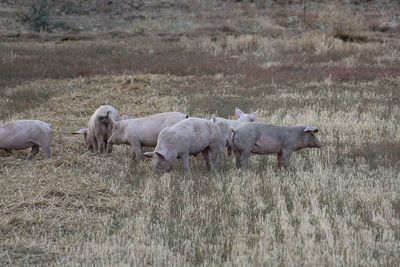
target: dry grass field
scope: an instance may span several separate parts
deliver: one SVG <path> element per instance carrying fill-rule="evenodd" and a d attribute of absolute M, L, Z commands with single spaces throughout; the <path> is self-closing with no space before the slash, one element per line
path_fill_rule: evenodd
<path fill-rule="evenodd" d="M 25 161 L 28 151 L 15 151 L 11 157 L 0 151 L 0 265 L 41 265 L 162 266 L 181 265 L 242 266 L 248 265 L 285 266 L 397 266 L 400 259 L 400 32 L 399 6 L 396 1 L 354 1 L 340 2 L 308 1 L 305 15 L 302 1 L 113 1 L 107 6 L 104 1 L 53 1 L 49 12 L 68 26 L 48 32 L 35 33 L 26 22 L 16 19 L 30 10 L 19 1 L 0 0 L 0 123 L 17 119 L 40 119 L 54 126 L 53 157 L 46 160 L 41 152 L 34 160 Z M 98 155 L 85 151 L 83 139 L 70 133 L 86 125 L 93 111 L 102 104 L 112 104 L 122 113 L 137 117 L 165 111 L 183 111 L 193 116 L 209 118 L 213 115 L 232 118 L 235 105 L 248 112 L 259 110 L 259 121 L 289 125 L 314 125 L 320 127 L 319 137 L 324 145 L 322 150 L 303 150 L 293 154 L 288 170 L 278 170 L 275 156 L 252 156 L 249 169 L 237 170 L 232 158 L 221 158 L 218 172 L 208 172 L 201 159 L 191 158 L 191 171 L 186 174 L 179 163 L 173 172 L 165 174 L 154 173 L 149 161 L 129 161 L 127 146 L 117 146 L 110 155 Z"/>

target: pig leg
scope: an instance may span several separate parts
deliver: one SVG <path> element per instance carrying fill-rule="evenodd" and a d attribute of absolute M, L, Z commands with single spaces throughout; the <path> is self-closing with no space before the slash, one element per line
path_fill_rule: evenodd
<path fill-rule="evenodd" d="M 99 144 L 98 142 L 98 153 L 101 154 L 104 152 L 104 145 L 101 141 Z"/>
<path fill-rule="evenodd" d="M 245 152 L 244 154 L 243 152 L 240 158 L 240 162 L 243 167 L 247 167 L 249 158 L 250 156 L 250 152 Z"/>
<path fill-rule="evenodd" d="M 34 157 L 39 153 L 39 146 L 35 144 L 36 145 L 33 145 L 30 153 L 27 158 L 27 160 L 31 160 Z"/>
<path fill-rule="evenodd" d="M 45 154 L 46 158 L 51 158 L 51 150 L 49 145 L 42 145 L 41 147 L 43 151 Z"/>
<path fill-rule="evenodd" d="M 209 153 L 210 149 L 208 148 L 205 149 L 201 152 L 203 156 L 203 158 L 205 162 L 207 168 L 210 169 L 210 160 Z"/>
<path fill-rule="evenodd" d="M 216 170 L 217 169 L 218 157 L 218 152 L 216 151 L 214 151 L 210 149 L 208 153 L 209 163 L 210 167 L 212 170 Z"/>
<path fill-rule="evenodd" d="M 109 143 L 107 143 L 107 152 L 108 154 L 112 152 L 113 144 Z"/>
<path fill-rule="evenodd" d="M 186 153 L 182 155 L 181 158 L 183 167 L 185 171 L 188 171 L 189 169 L 189 154 Z"/>
<path fill-rule="evenodd" d="M 132 145 L 129 155 L 130 159 L 134 160 L 136 158 L 136 154 L 133 146 Z"/>
<path fill-rule="evenodd" d="M 140 142 L 136 141 L 132 141 L 131 143 L 130 141 L 131 147 L 130 157 L 132 160 L 135 159 L 135 158 L 140 160 L 142 157 L 142 150 Z"/>
<path fill-rule="evenodd" d="M 243 152 L 235 152 L 235 159 L 237 168 L 239 168 L 246 167 L 248 163 L 248 159 L 250 156 L 250 152 L 245 151 Z"/>
<path fill-rule="evenodd" d="M 239 158 L 240 160 L 240 154 L 242 153 L 238 152 L 235 151 L 234 153 L 235 157 L 235 161 L 236 165 L 237 168 L 241 168 L 240 162 Z"/>
<path fill-rule="evenodd" d="M 103 140 L 102 136 L 97 136 L 96 139 L 97 139 L 97 143 L 98 153 L 102 154 L 104 152 L 105 148 L 105 144 Z"/>
<path fill-rule="evenodd" d="M 283 150 L 282 153 L 283 166 L 286 168 L 289 166 L 289 162 L 291 153 L 291 151 Z"/>
<path fill-rule="evenodd" d="M 90 139 L 89 149 L 93 152 L 97 152 L 98 149 L 97 142 L 96 138 L 93 137 L 91 138 Z M 90 147 L 91 145 L 91 149 Z"/>

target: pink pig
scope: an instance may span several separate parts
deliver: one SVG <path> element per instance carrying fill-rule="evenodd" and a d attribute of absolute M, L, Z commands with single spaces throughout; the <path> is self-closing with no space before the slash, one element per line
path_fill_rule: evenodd
<path fill-rule="evenodd" d="M 186 119 L 189 115 L 179 112 L 164 112 L 140 118 L 122 120 L 118 122 L 111 118 L 112 126 L 112 133 L 108 141 L 109 144 L 126 144 L 131 145 L 132 148 L 130 156 L 132 159 L 137 158 L 142 158 L 142 146 L 153 147 L 157 146 L 157 138 L 161 131 L 165 128 L 173 125 L 179 121 Z"/>
<path fill-rule="evenodd" d="M 112 128 L 109 118 L 111 118 L 115 121 L 119 121 L 119 115 L 117 110 L 113 107 L 109 105 L 103 105 L 98 108 L 93 114 L 90 118 L 87 128 L 83 128 L 73 133 L 74 134 L 83 134 L 86 143 L 87 149 L 95 152 L 102 153 L 106 150 L 108 154 L 112 152 L 112 144 L 107 144 L 107 139 L 111 136 Z"/>
<path fill-rule="evenodd" d="M 286 167 L 289 165 L 289 159 L 292 152 L 300 150 L 304 148 L 321 148 L 322 145 L 317 136 L 318 128 L 311 126 L 282 126 L 256 122 L 254 123 L 245 123 L 234 130 L 232 140 L 232 148 L 235 154 L 236 164 L 238 168 L 246 166 L 251 153 L 258 154 L 277 154 L 278 164 L 279 167 L 283 166 Z"/>
<path fill-rule="evenodd" d="M 173 162 L 178 158 L 182 159 L 183 167 L 186 171 L 189 170 L 189 156 L 202 153 L 207 166 L 213 169 L 217 168 L 217 163 L 218 155 L 223 152 L 225 144 L 218 126 L 206 119 L 194 118 L 189 118 L 179 122 L 172 126 L 163 130 L 159 135 L 157 145 L 154 152 L 148 152 L 143 154 L 147 157 L 152 158 L 153 164 L 157 170 L 166 171 L 170 171 L 173 166 Z"/>
<path fill-rule="evenodd" d="M 47 158 L 51 158 L 51 152 L 50 145 L 52 141 L 53 135 L 52 126 L 49 124 L 42 121 L 36 120 L 17 120 L 0 125 L 0 149 L 4 150 L 10 154 L 13 150 L 21 150 L 26 149 L 31 147 L 32 149 L 27 159 L 31 159 L 36 156 L 39 152 L 39 147 L 43 150 Z"/>

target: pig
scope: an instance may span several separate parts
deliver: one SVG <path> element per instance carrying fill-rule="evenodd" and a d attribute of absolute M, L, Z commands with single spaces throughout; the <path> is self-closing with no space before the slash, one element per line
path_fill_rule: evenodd
<path fill-rule="evenodd" d="M 172 126 L 164 129 L 160 134 L 157 141 L 157 145 L 154 152 L 147 152 L 143 154 L 147 157 L 152 158 L 152 162 L 155 169 L 161 171 L 171 171 L 173 166 L 174 161 L 179 157 L 182 161 L 183 167 L 185 171 L 189 171 L 189 155 L 195 155 L 202 153 L 206 164 L 209 169 L 215 170 L 217 166 L 218 155 L 223 152 L 225 144 L 218 126 L 210 121 L 205 119 L 195 118 L 189 118 L 179 122 Z"/>
<path fill-rule="evenodd" d="M 102 105 L 96 110 L 90 118 L 87 128 L 83 128 L 77 131 L 73 132 L 73 134 L 83 134 L 86 144 L 87 149 L 94 152 L 103 153 L 106 149 L 107 153 L 112 153 L 112 144 L 107 143 L 107 141 L 111 135 L 112 129 L 110 122 L 110 117 L 115 121 L 119 121 L 119 115 L 117 110 L 113 107 L 109 105 Z"/>
<path fill-rule="evenodd" d="M 18 120 L 10 122 L 0 125 L 0 149 L 4 150 L 8 153 L 10 153 L 14 150 L 21 150 L 26 149 L 32 147 L 31 151 L 27 158 L 29 160 L 36 156 L 39 152 L 39 148 L 41 148 L 45 154 L 47 158 L 51 158 L 51 152 L 50 145 L 52 141 L 53 135 L 52 125 L 42 121 L 38 120 Z"/>
<path fill-rule="evenodd" d="M 130 159 L 142 159 L 142 146 L 153 147 L 157 146 L 157 137 L 164 128 L 169 127 L 182 120 L 188 118 L 188 115 L 180 112 L 164 112 L 140 118 L 122 120 L 118 122 L 111 118 L 112 128 L 112 133 L 107 142 L 111 144 L 126 144 L 131 145 Z"/>
<path fill-rule="evenodd" d="M 236 120 L 224 119 L 226 118 L 218 117 L 214 117 L 210 120 L 215 123 L 220 127 L 221 133 L 226 144 L 228 157 L 230 157 L 232 153 L 231 146 L 231 141 L 233 133 L 232 129 L 235 129 L 243 123 L 246 122 L 253 122 L 257 120 L 257 111 L 250 114 L 245 113 L 237 107 L 235 107 L 235 112 Z"/>
<path fill-rule="evenodd" d="M 305 148 L 321 148 L 322 145 L 317 136 L 318 128 L 311 126 L 281 126 L 270 124 L 254 122 L 255 123 L 244 123 L 233 131 L 232 144 L 232 148 L 235 154 L 236 167 L 240 168 L 246 166 L 250 155 L 250 153 L 259 154 L 277 154 L 278 163 L 278 167 L 288 167 L 291 153 Z"/>

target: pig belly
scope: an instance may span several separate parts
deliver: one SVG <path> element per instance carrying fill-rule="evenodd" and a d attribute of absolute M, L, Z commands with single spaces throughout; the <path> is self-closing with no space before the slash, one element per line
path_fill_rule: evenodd
<path fill-rule="evenodd" d="M 203 151 L 205 151 L 203 150 L 207 147 L 202 148 L 204 149 L 198 149 L 189 151 L 189 155 L 194 155 L 195 156 Z"/>
<path fill-rule="evenodd" d="M 192 142 L 189 148 L 189 154 L 192 155 L 196 155 L 204 150 L 209 144 L 209 143 L 202 142 L 200 143 L 193 142 L 193 144 Z"/>
<path fill-rule="evenodd" d="M 279 143 L 276 139 L 268 137 L 261 137 L 254 145 L 252 148 L 251 152 L 257 154 L 268 154 L 279 153 L 281 149 L 280 141 Z"/>
<path fill-rule="evenodd" d="M 189 154 L 192 155 L 196 155 L 202 152 L 207 146 L 207 145 L 203 146 L 198 146 L 194 147 L 192 145 L 189 150 Z"/>
<path fill-rule="evenodd" d="M 151 133 L 149 134 L 144 134 L 144 138 L 142 138 L 141 142 L 143 146 L 150 147 L 154 147 L 158 144 L 157 143 L 158 134 Z"/>
<path fill-rule="evenodd" d="M 156 141 L 147 139 L 147 140 L 142 141 L 142 146 L 149 147 L 156 147 L 157 143 Z"/>
<path fill-rule="evenodd" d="M 0 147 L 3 149 L 8 149 L 21 150 L 29 148 L 35 145 L 34 143 L 30 142 L 7 142 Z"/>

